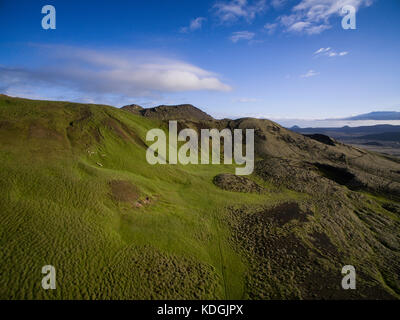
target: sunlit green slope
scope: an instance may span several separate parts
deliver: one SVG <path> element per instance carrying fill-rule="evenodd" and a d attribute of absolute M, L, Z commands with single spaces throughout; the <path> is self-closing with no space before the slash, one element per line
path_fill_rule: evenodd
<path fill-rule="evenodd" d="M 153 166 L 147 164 L 145 157 L 146 148 L 145 135 L 148 129 L 162 126 L 159 122 L 146 119 L 109 106 L 75 104 L 64 102 L 32 101 L 1 96 L 0 109 L 1 150 L 0 211 L 1 271 L 0 298 L 242 298 L 243 292 L 245 266 L 240 257 L 228 244 L 228 232 L 223 221 L 225 205 L 229 203 L 266 201 L 265 196 L 232 193 L 218 189 L 211 181 L 220 172 L 233 172 L 234 168 L 227 166 L 187 166 L 175 165 Z M 41 267 L 48 264 L 55 266 L 57 273 L 57 290 L 44 291 L 41 287 Z"/>

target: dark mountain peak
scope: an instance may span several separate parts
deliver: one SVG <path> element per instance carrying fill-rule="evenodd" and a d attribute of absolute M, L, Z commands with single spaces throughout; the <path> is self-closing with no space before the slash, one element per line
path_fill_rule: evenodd
<path fill-rule="evenodd" d="M 121 108 L 122 109 L 136 114 L 140 114 L 140 111 L 144 109 L 142 106 L 135 104 L 130 104 L 132 105 L 128 105 Z"/>
<path fill-rule="evenodd" d="M 184 120 L 205 121 L 214 120 L 214 118 L 209 115 L 198 108 L 190 104 L 183 104 L 179 105 L 161 105 L 156 107 L 148 108 L 143 108 L 139 106 L 135 105 L 126 106 L 121 109 L 123 109 L 146 117 L 159 119 L 162 120 Z"/>

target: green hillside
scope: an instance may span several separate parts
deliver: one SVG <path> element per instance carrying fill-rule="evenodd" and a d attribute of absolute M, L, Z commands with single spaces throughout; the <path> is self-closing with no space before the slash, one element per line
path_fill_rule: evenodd
<path fill-rule="evenodd" d="M 283 129 L 270 131 L 280 136 L 258 135 L 256 143 L 258 160 L 255 173 L 249 177 L 263 192 L 239 192 L 216 186 L 214 177 L 222 173 L 234 174 L 233 165 L 149 165 L 146 160 L 146 131 L 158 127 L 168 129 L 165 122 L 108 106 L 30 100 L 0 96 L 0 246 L 0 299 L 180 299 L 359 298 L 400 298 L 400 208 L 397 195 L 400 167 L 398 162 L 373 154 L 366 155 L 368 161 L 360 162 L 359 151 L 343 145 L 331 147 Z M 347 155 L 347 166 L 362 187 L 333 180 L 330 167 L 301 164 L 302 169 L 285 176 L 305 155 L 327 154 L 317 161 L 333 163 L 337 153 Z M 358 290 L 351 292 L 340 289 L 341 269 L 344 264 L 354 264 L 357 269 Z M 57 273 L 57 290 L 43 290 L 41 286 L 41 267 L 49 264 L 55 266 Z M 369 169 L 368 164 L 380 165 L 380 160 L 387 171 L 357 174 Z M 379 183 L 378 178 L 391 180 L 393 184 L 384 188 Z M 226 126 L 252 126 L 246 120 Z M 255 124 L 268 130 L 270 123 Z M 277 160 L 280 151 L 285 160 Z"/>

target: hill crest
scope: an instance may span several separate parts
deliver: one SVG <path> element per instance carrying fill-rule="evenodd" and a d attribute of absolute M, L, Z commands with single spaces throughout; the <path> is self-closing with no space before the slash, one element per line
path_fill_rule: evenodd
<path fill-rule="evenodd" d="M 161 105 L 156 107 L 146 108 L 142 108 L 141 106 L 133 104 L 133 105 L 124 106 L 121 109 L 131 112 L 135 114 L 139 114 L 145 117 L 158 119 L 163 120 L 186 120 L 203 121 L 207 121 L 214 120 L 214 118 L 196 107 L 190 104 L 172 105 Z"/>

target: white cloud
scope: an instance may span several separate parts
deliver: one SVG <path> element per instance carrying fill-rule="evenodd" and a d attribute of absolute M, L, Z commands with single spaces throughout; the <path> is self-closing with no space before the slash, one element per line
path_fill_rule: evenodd
<path fill-rule="evenodd" d="M 319 34 L 326 30 L 332 28 L 332 18 L 336 16 L 338 19 L 337 23 L 340 23 L 340 16 L 343 16 L 341 9 L 346 5 L 354 6 L 357 10 L 361 7 L 366 7 L 372 5 L 373 0 L 296 0 L 296 5 L 292 6 L 290 13 L 279 16 L 276 20 L 276 23 L 266 23 L 265 27 L 270 35 L 276 30 L 277 26 L 282 27 L 284 31 L 289 32 L 312 35 Z M 214 4 L 212 10 L 221 23 L 232 23 L 242 19 L 248 22 L 253 21 L 256 16 L 266 11 L 269 5 L 278 10 L 290 2 L 286 0 L 272 0 L 267 4 L 267 0 L 233 0 L 229 1 L 221 0 Z"/>
<path fill-rule="evenodd" d="M 350 5 L 358 9 L 362 6 L 370 6 L 373 2 L 370 0 L 301 0 L 297 5 L 292 8 L 292 13 L 288 15 L 283 15 L 278 18 L 279 23 L 284 27 L 286 31 L 293 32 L 310 34 L 319 34 L 324 31 L 331 28 L 331 18 L 334 16 L 339 16 L 343 15 L 341 9 L 346 5 Z"/>
<path fill-rule="evenodd" d="M 234 43 L 235 43 L 241 40 L 251 40 L 254 38 L 255 34 L 255 33 L 247 31 L 237 31 L 239 32 L 235 32 L 231 35 L 230 40 Z"/>
<path fill-rule="evenodd" d="M 277 23 L 266 23 L 264 26 L 264 30 L 265 28 L 268 32 L 268 34 L 273 34 L 275 31 L 278 25 Z"/>
<path fill-rule="evenodd" d="M 308 27 L 305 31 L 307 34 L 311 35 L 315 34 L 319 34 L 325 30 L 326 30 L 331 28 L 331 26 L 326 24 L 322 24 L 320 25 L 316 25 Z"/>
<path fill-rule="evenodd" d="M 295 31 L 300 32 L 304 30 L 305 29 L 310 26 L 310 23 L 308 22 L 301 21 L 294 23 L 288 27 L 288 30 L 291 31 Z"/>
<path fill-rule="evenodd" d="M 217 17 L 221 23 L 229 23 L 234 22 L 240 19 L 243 19 L 250 23 L 257 15 L 265 11 L 267 7 L 266 0 L 246 1 L 248 0 L 233 0 L 231 1 L 217 2 L 213 7 L 214 12 Z"/>
<path fill-rule="evenodd" d="M 347 55 L 348 53 L 347 51 L 343 51 L 338 53 L 339 52 L 334 51 L 332 48 L 328 47 L 326 48 L 321 48 L 314 52 L 314 55 L 317 56 L 322 56 L 322 55 L 330 57 L 343 56 Z"/>
<path fill-rule="evenodd" d="M 135 51 L 109 51 L 89 50 L 75 47 L 57 46 L 39 46 L 40 54 L 49 56 L 42 60 L 47 62 L 39 68 L 26 68 L 0 67 L 0 87 L 6 90 L 19 90 L 44 91 L 49 92 L 53 91 L 72 92 L 82 95 L 108 95 L 134 97 L 158 95 L 162 93 L 205 90 L 226 91 L 231 90 L 230 86 L 222 82 L 215 73 L 208 71 L 184 61 L 161 56 L 147 52 Z"/>
<path fill-rule="evenodd" d="M 280 9 L 286 4 L 287 0 L 272 0 L 271 3 L 272 6 L 276 9 Z"/>
<path fill-rule="evenodd" d="M 235 102 L 244 103 L 252 103 L 260 101 L 258 100 L 260 99 L 252 98 L 238 98 L 240 99 L 236 99 Z"/>
<path fill-rule="evenodd" d="M 331 50 L 331 48 L 329 47 L 327 48 L 322 48 L 318 49 L 315 53 L 314 51 L 314 54 L 318 54 L 326 52 Z"/>
<path fill-rule="evenodd" d="M 198 17 L 192 20 L 191 21 L 188 27 L 182 27 L 180 31 L 183 33 L 186 33 L 190 31 L 195 31 L 201 29 L 203 24 L 207 19 L 203 17 Z"/>
<path fill-rule="evenodd" d="M 318 73 L 320 72 L 317 72 L 313 70 L 310 70 L 306 73 L 301 75 L 300 77 L 303 78 L 307 78 L 312 77 L 320 74 Z"/>

